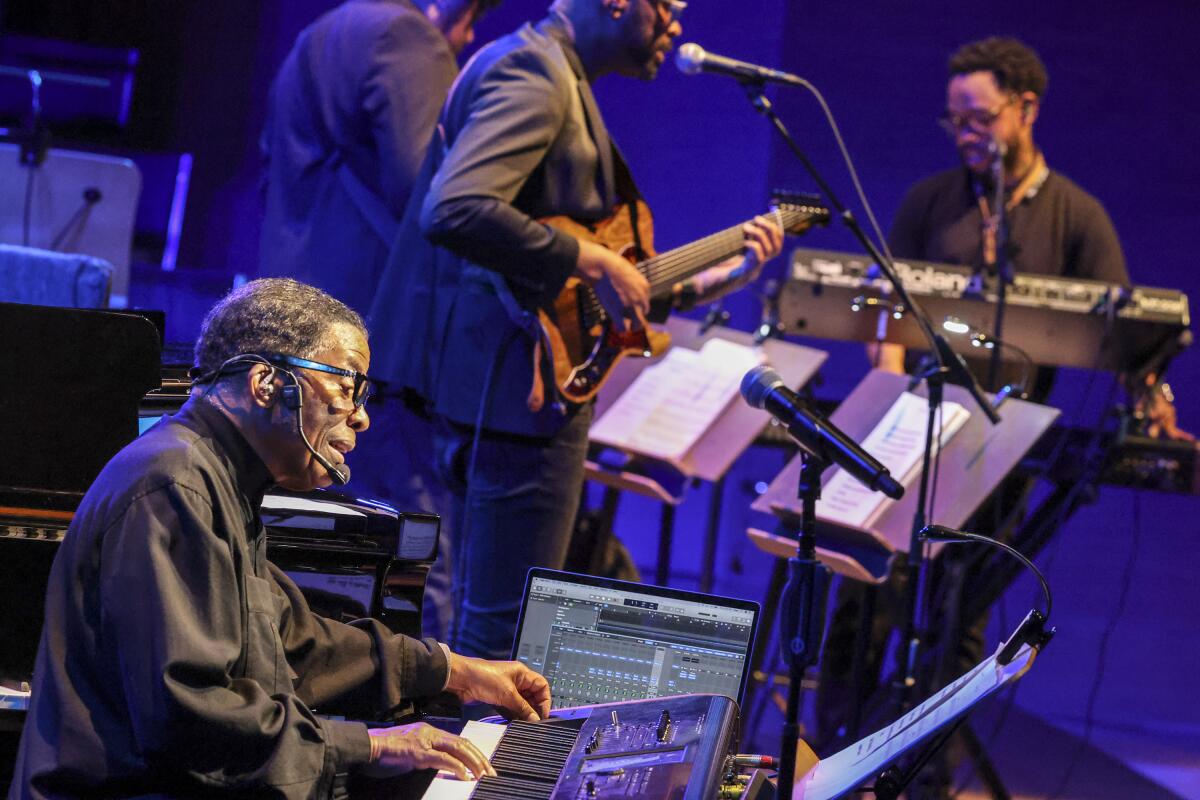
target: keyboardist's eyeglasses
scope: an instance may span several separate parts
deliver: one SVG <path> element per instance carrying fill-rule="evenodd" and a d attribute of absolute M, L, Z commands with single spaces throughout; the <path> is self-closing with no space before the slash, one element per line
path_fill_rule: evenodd
<path fill-rule="evenodd" d="M 352 397 L 355 408 L 361 408 L 370 396 L 373 390 L 374 382 L 367 374 L 341 368 L 299 357 L 286 354 L 272 353 L 265 356 L 267 361 L 274 364 L 290 366 L 352 378 L 353 382 Z"/>
<path fill-rule="evenodd" d="M 969 109 L 961 113 L 953 112 L 948 109 L 939 116 L 938 121 L 939 125 L 952 137 L 961 132 L 968 129 L 977 133 L 987 133 L 1005 108 L 1017 102 L 1019 98 L 1015 95 L 1011 95 L 1007 100 L 994 109 Z"/>

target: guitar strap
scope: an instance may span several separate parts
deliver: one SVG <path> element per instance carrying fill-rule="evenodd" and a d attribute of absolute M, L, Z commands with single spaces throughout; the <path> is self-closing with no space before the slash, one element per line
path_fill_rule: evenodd
<path fill-rule="evenodd" d="M 638 202 L 642 197 L 633 178 L 627 163 L 615 141 L 610 140 L 612 149 L 614 177 L 617 198 L 628 207 L 634 243 L 639 253 L 644 253 L 648 250 L 643 246 L 638 218 L 639 214 Z"/>

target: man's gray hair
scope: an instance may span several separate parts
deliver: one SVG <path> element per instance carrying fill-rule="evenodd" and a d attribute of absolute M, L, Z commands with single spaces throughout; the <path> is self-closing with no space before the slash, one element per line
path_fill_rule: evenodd
<path fill-rule="evenodd" d="M 358 313 L 320 289 L 288 278 L 265 278 L 252 281 L 233 291 L 217 303 L 205 317 L 195 349 L 193 374 L 207 380 L 230 358 L 245 353 L 280 353 L 309 358 L 327 344 L 331 328 L 340 322 L 352 325 L 367 336 L 365 324 Z"/>

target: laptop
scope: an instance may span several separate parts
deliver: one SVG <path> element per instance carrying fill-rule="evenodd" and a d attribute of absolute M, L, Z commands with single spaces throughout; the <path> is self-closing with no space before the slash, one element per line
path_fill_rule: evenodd
<path fill-rule="evenodd" d="M 553 709 L 694 693 L 713 693 L 729 696 L 741 704 L 748 678 L 751 653 L 761 609 L 756 602 L 533 567 L 528 573 L 512 656 L 546 677 L 551 686 Z"/>

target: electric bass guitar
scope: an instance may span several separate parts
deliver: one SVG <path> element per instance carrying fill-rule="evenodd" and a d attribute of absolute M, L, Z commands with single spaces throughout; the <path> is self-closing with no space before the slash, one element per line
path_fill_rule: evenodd
<path fill-rule="evenodd" d="M 639 318 L 627 329 L 623 320 L 613 320 L 590 287 L 577 278 L 570 278 L 551 306 L 537 310 L 559 393 L 572 402 L 583 403 L 595 396 L 619 361 L 628 355 L 651 357 L 662 354 L 670 345 L 670 334 L 650 328 Z M 640 250 L 634 242 L 641 241 L 644 247 L 652 250 L 652 220 L 648 207 L 638 199 L 636 214 L 631 214 L 628 204 L 621 204 L 608 218 L 588 225 L 568 217 L 549 217 L 540 221 L 580 239 L 596 242 L 626 257 L 649 280 L 652 300 L 666 300 L 677 283 L 744 251 L 745 243 L 742 223 L 661 254 Z M 830 211 L 813 196 L 775 193 L 766 216 L 775 220 L 787 234 L 801 234 L 814 225 L 827 224 Z M 635 219 L 639 236 L 634 235 Z"/>

